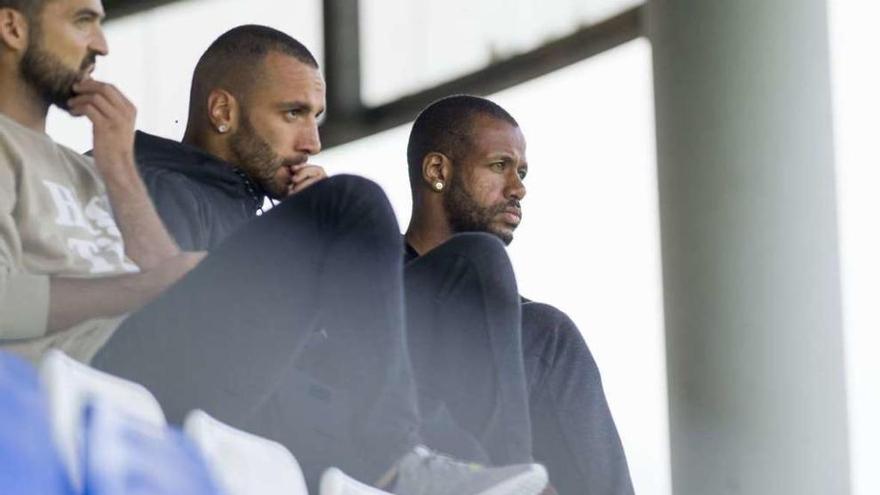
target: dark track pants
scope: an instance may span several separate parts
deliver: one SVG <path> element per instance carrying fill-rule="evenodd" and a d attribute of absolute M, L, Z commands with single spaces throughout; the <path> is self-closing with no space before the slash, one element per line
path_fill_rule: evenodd
<path fill-rule="evenodd" d="M 552 483 L 560 495 L 631 495 L 633 491 L 627 463 L 618 433 L 606 401 L 598 368 L 578 329 L 568 316 L 552 306 L 533 302 L 525 302 L 522 308 L 522 331 L 526 372 L 529 385 L 531 418 L 533 431 L 533 452 L 536 461 L 546 465 Z"/>
<path fill-rule="evenodd" d="M 280 441 L 298 457 L 312 489 L 323 468 L 333 464 L 366 481 L 378 476 L 405 452 L 420 442 L 418 409 L 405 341 L 400 236 L 395 218 L 381 187 L 354 176 L 339 176 L 320 182 L 243 226 L 205 259 L 197 268 L 150 305 L 129 317 L 91 363 L 96 367 L 143 384 L 157 396 L 171 422 L 180 422 L 188 411 L 197 407 L 234 426 Z"/>
<path fill-rule="evenodd" d="M 194 270 L 155 301 L 129 317 L 91 363 L 98 368 L 145 385 L 157 396 L 170 421 L 180 423 L 187 412 L 197 407 L 234 426 L 281 442 L 297 456 L 312 492 L 323 469 L 334 464 L 361 480 L 372 481 L 415 444 L 423 443 L 456 456 L 499 464 L 530 459 L 528 413 L 520 338 L 508 328 L 518 328 L 519 310 L 512 270 L 498 241 L 483 235 L 463 236 L 416 267 L 407 268 L 406 285 L 409 298 L 405 317 L 401 237 L 393 213 L 380 187 L 362 178 L 339 175 L 316 184 L 240 228 Z M 460 331 L 433 332 L 440 325 Z M 418 396 L 414 376 L 423 381 Z M 407 338 L 416 359 L 411 363 Z M 496 286 L 509 287 L 502 297 Z"/>
<path fill-rule="evenodd" d="M 457 456 L 484 463 L 505 464 L 531 461 L 531 434 L 520 328 L 520 303 L 512 267 L 502 243 L 492 235 L 479 233 L 458 234 L 442 245 L 408 263 L 405 268 L 407 323 L 409 345 L 424 423 L 423 432 L 429 443 L 439 449 L 456 450 L 445 445 L 442 435 L 433 434 L 436 421 L 450 416 L 473 440 L 471 451 L 457 450 Z M 449 438 L 453 438 L 440 423 L 439 428 Z M 468 444 L 458 440 L 457 445 Z"/>

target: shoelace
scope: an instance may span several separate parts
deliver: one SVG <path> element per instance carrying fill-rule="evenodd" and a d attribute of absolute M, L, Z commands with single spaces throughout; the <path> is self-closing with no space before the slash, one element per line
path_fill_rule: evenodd
<path fill-rule="evenodd" d="M 477 471 L 486 468 L 478 463 L 463 462 L 429 449 L 423 446 L 416 447 L 416 452 L 419 458 L 419 465 L 431 471 L 430 466 L 437 466 L 444 471 L 454 470 L 458 466 L 464 467 L 473 471 Z M 400 465 L 398 463 L 391 467 L 373 486 L 386 491 L 391 491 L 391 490 L 398 478 Z"/>

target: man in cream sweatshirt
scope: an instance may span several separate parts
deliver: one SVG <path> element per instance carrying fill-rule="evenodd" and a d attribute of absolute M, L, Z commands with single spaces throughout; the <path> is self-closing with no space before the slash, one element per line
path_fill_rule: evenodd
<path fill-rule="evenodd" d="M 132 150 L 135 108 L 114 86 L 90 79 L 97 57 L 109 51 L 100 26 L 103 15 L 100 2 L 20 2 L 22 9 L 0 8 L 0 338 L 12 347 L 35 360 L 48 346 L 58 347 L 87 362 L 120 324 L 121 316 L 140 307 L 178 280 L 202 259 L 199 253 L 182 253 L 161 224 L 135 168 Z M 89 119 L 94 127 L 94 161 L 55 143 L 45 133 L 46 114 L 52 104 Z"/>

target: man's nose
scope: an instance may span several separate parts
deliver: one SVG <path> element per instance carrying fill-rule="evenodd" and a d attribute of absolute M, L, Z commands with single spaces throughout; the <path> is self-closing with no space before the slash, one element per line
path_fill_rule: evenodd
<path fill-rule="evenodd" d="M 99 55 L 104 56 L 108 55 L 109 51 L 109 47 L 104 33 L 102 29 L 98 27 L 91 43 L 89 47 L 91 50 Z"/>
<path fill-rule="evenodd" d="M 321 150 L 321 143 L 317 125 L 314 125 L 309 127 L 310 128 L 300 135 L 300 138 L 297 143 L 297 152 L 306 153 L 310 155 L 317 155 Z"/>
<path fill-rule="evenodd" d="M 509 181 L 506 196 L 510 199 L 522 200 L 525 196 L 527 191 L 522 179 L 519 177 L 518 173 L 514 173 L 511 180 Z"/>

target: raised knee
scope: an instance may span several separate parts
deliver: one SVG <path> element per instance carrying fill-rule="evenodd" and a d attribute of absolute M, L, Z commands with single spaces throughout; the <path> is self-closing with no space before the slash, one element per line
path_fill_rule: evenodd
<path fill-rule="evenodd" d="M 508 263 L 508 257 L 506 249 L 502 241 L 493 235 L 480 232 L 468 232 L 456 234 L 444 243 L 445 247 L 461 255 L 483 259 L 497 259 Z"/>
<path fill-rule="evenodd" d="M 435 256 L 439 259 L 445 258 L 454 259 L 463 259 L 468 261 L 465 266 L 479 273 L 481 278 L 491 283 L 501 285 L 494 289 L 500 291 L 506 288 L 512 290 L 512 295 L 516 293 L 514 271 L 505 247 L 501 240 L 490 234 L 473 232 L 475 233 L 463 233 L 453 236 L 437 249 Z"/>
<path fill-rule="evenodd" d="M 326 179 L 327 186 L 335 190 L 338 190 L 350 197 L 355 197 L 368 200 L 377 200 L 386 201 L 387 199 L 383 189 L 375 182 L 364 177 L 346 174 L 341 174 Z"/>
<path fill-rule="evenodd" d="M 383 189 L 375 182 L 364 177 L 343 174 L 328 178 L 311 187 L 311 192 L 318 208 L 322 210 L 337 212 L 343 216 L 350 216 L 377 215 L 382 218 L 387 217 L 395 218 L 389 201 Z"/>

